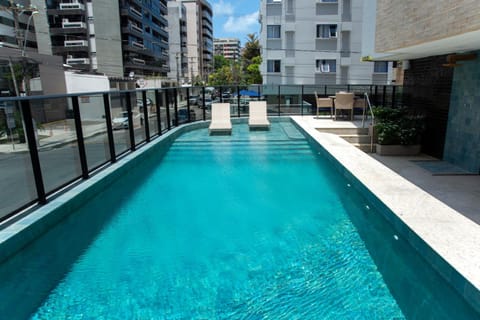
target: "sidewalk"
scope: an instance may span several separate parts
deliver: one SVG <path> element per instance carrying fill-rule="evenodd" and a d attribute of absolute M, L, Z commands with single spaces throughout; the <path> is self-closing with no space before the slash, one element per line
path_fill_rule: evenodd
<path fill-rule="evenodd" d="M 44 124 L 37 131 L 38 136 L 39 150 L 64 145 L 76 141 L 76 132 L 73 118 Z M 84 138 L 92 137 L 92 136 L 106 132 L 106 125 L 104 121 L 84 121 L 82 124 Z M 12 144 L 9 140 L 9 143 L 4 143 L 0 144 L 0 153 L 5 153 L 28 152 L 28 147 L 27 143 L 19 143 L 15 142 Z"/>

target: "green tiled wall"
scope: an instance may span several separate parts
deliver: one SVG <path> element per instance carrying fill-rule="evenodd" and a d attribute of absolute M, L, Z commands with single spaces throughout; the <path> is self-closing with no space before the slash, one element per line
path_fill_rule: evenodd
<path fill-rule="evenodd" d="M 467 61 L 459 61 L 460 66 L 455 67 L 453 79 L 447 130 L 443 160 L 451 162 L 473 173 L 479 173 L 480 169 L 480 50 L 475 60 Z"/>

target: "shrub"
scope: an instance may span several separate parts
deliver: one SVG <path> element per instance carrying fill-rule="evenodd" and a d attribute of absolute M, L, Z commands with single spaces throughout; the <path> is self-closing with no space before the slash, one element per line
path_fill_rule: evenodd
<path fill-rule="evenodd" d="M 374 109 L 375 119 L 376 123 L 375 127 L 378 139 L 378 143 L 384 145 L 393 145 L 397 144 L 404 145 L 409 145 L 420 144 L 421 136 L 425 129 L 425 119 L 423 115 L 414 113 L 406 108 L 394 108 L 378 107 Z"/>

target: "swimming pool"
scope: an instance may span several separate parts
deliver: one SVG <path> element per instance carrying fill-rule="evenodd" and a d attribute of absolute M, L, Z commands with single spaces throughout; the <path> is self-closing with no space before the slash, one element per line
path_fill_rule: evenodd
<path fill-rule="evenodd" d="M 12 318 L 52 319 L 70 317 L 108 318 L 211 319 L 294 319 L 335 319 L 344 318 L 393 319 L 409 318 L 428 319 L 471 319 L 478 316 L 424 261 L 381 216 L 372 204 L 354 190 L 348 181 L 338 174 L 320 153 L 319 147 L 308 143 L 291 122 L 273 122 L 271 132 L 249 132 L 246 124 L 235 125 L 232 137 L 209 137 L 207 129 L 200 129 L 180 135 L 162 157 L 164 149 L 142 163 L 3 265 L 0 273 L 2 314 Z"/>

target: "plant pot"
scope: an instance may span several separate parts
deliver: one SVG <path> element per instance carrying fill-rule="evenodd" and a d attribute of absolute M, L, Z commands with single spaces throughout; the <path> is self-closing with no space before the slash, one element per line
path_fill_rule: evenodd
<path fill-rule="evenodd" d="M 376 153 L 380 155 L 391 156 L 410 156 L 419 154 L 421 150 L 421 146 L 420 144 L 414 145 L 385 145 L 377 144 L 376 147 Z"/>

